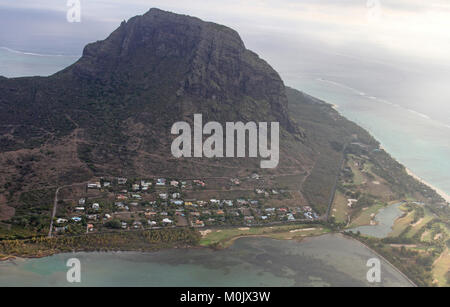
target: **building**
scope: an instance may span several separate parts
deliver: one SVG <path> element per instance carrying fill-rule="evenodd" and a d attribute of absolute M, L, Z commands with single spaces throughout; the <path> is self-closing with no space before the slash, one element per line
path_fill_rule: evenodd
<path fill-rule="evenodd" d="M 157 179 L 156 185 L 159 186 L 165 186 L 166 184 L 166 179 L 164 178 L 161 178 Z"/>
<path fill-rule="evenodd" d="M 168 224 L 172 224 L 174 222 L 168 218 L 165 218 L 161 221 L 164 223 Z"/>
<path fill-rule="evenodd" d="M 93 183 L 88 183 L 87 186 L 88 188 L 93 189 L 100 189 L 101 187 L 101 183 L 99 182 L 95 182 Z"/>
<path fill-rule="evenodd" d="M 127 178 L 119 177 L 121 178 L 117 178 L 118 184 L 121 185 L 125 185 L 127 182 Z"/>
<path fill-rule="evenodd" d="M 62 224 L 68 222 L 68 220 L 66 219 L 60 218 L 56 220 L 57 225 L 58 224 Z"/>

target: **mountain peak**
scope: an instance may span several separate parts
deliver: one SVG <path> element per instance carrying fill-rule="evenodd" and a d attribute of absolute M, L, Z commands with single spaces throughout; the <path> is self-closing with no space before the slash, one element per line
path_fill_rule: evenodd
<path fill-rule="evenodd" d="M 256 54 L 246 48 L 239 34 L 231 28 L 196 18 L 155 9 L 151 9 L 143 15 L 134 17 L 120 25 L 107 39 L 90 44 L 85 47 L 82 58 L 68 70 L 83 80 L 97 80 L 103 84 L 110 84 L 115 80 L 119 79 L 123 82 L 142 85 L 147 91 L 158 91 L 158 96 L 163 88 L 167 97 L 173 95 L 184 101 L 178 108 L 201 111 L 211 114 L 227 115 L 212 119 L 227 121 L 247 119 L 265 121 L 276 120 L 286 129 L 293 132 L 295 128 L 287 113 L 287 101 L 284 84 L 277 72 Z M 266 112 L 257 118 L 253 118 L 263 106 L 257 103 L 267 103 Z M 216 112 L 229 105 L 239 106 L 232 112 Z M 254 112 L 238 112 L 242 109 L 239 104 Z M 216 105 L 216 110 L 211 110 L 211 105 Z M 169 100 L 173 103 L 177 103 L 175 98 Z"/>
<path fill-rule="evenodd" d="M 245 45 L 237 32 L 230 28 L 215 23 L 202 21 L 201 19 L 185 15 L 181 15 L 161 10 L 156 8 L 153 8 L 143 15 L 136 16 L 122 23 L 106 40 L 100 41 L 87 45 L 83 52 L 83 57 L 103 56 L 107 55 L 112 56 L 119 56 L 123 57 L 133 55 L 133 52 L 140 48 L 148 48 L 147 52 L 156 47 L 160 52 L 163 48 L 168 51 L 177 52 L 179 48 L 194 47 L 203 41 L 222 41 L 231 44 L 238 49 L 245 49 Z"/>
<path fill-rule="evenodd" d="M 289 116 L 288 101 L 284 84 L 277 72 L 256 54 L 246 48 L 237 32 L 227 27 L 188 16 L 152 9 L 146 13 L 124 22 L 104 40 L 87 45 L 81 58 L 75 63 L 57 74 L 44 78 L 27 78 L 0 80 L 0 119 L 6 127 L 20 126 L 24 129 L 0 130 L 5 135 L 0 152 L 17 150 L 49 147 L 58 151 L 58 161 L 64 161 L 64 168 L 56 168 L 47 174 L 49 182 L 64 182 L 73 180 L 74 176 L 85 179 L 92 175 L 118 174 L 119 170 L 131 174 L 158 174 L 200 176 L 213 175 L 219 166 L 228 165 L 227 171 L 232 172 L 237 169 L 259 167 L 260 159 L 205 161 L 209 166 L 201 166 L 189 160 L 184 163 L 170 157 L 171 134 L 170 126 L 179 121 L 193 122 L 193 114 L 201 114 L 204 122 L 278 122 L 281 130 L 281 152 L 289 152 L 288 142 L 300 137 L 299 129 Z M 283 167 L 301 164 L 298 159 L 293 156 L 280 162 Z M 53 168 L 46 164 L 38 170 L 46 170 Z"/>

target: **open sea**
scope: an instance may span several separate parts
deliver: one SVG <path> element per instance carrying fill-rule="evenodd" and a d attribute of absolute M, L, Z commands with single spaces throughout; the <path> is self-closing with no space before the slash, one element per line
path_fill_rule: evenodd
<path fill-rule="evenodd" d="M 48 76 L 57 72 L 74 63 L 80 56 L 62 55 L 54 55 L 35 53 L 25 52 L 19 51 L 5 47 L 0 47 L 0 76 L 9 77 L 38 76 Z"/>
<path fill-rule="evenodd" d="M 322 78 L 303 77 L 299 75 L 295 79 L 295 87 L 313 96 L 335 105 L 338 111 L 344 116 L 369 131 L 381 144 L 388 153 L 419 177 L 450 196 L 450 122 L 434 119 L 430 116 L 410 108 L 404 104 L 371 95 L 341 83 Z M 442 114 L 446 113 L 446 109 L 442 109 Z M 433 108 L 433 103 L 428 105 Z"/>

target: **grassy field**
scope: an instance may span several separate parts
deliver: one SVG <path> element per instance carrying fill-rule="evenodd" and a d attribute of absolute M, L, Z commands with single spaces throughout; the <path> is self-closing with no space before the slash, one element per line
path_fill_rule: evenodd
<path fill-rule="evenodd" d="M 370 225 L 371 217 L 372 214 L 377 214 L 379 210 L 386 206 L 385 205 L 381 203 L 377 203 L 377 204 L 362 210 L 361 212 L 356 218 L 351 221 L 351 225 L 348 227 L 351 228 L 366 225 Z"/>
<path fill-rule="evenodd" d="M 292 239 L 328 233 L 328 229 L 321 226 L 313 225 L 298 224 L 296 225 L 285 225 L 265 227 L 251 227 L 231 228 L 211 230 L 206 230 L 202 231 L 203 235 L 202 239 L 200 241 L 200 245 L 205 246 L 210 246 L 215 245 L 221 247 L 228 247 L 233 243 L 235 239 L 245 236 L 261 236 L 279 239 Z"/>
<path fill-rule="evenodd" d="M 334 218 L 335 217 L 336 222 L 342 223 L 346 223 L 347 221 L 347 214 L 349 213 L 350 209 L 348 206 L 348 202 L 346 197 L 340 192 L 338 191 L 336 194 L 333 204 L 331 214 Z"/>
<path fill-rule="evenodd" d="M 400 235 L 407 227 L 411 225 L 411 223 L 414 219 L 414 211 L 407 213 L 407 215 L 396 220 L 393 226 L 393 230 L 392 231 L 388 236 L 392 237 L 396 237 Z M 400 207 L 401 209 L 403 208 L 401 207 Z"/>
<path fill-rule="evenodd" d="M 410 238 L 412 237 L 424 227 L 428 223 L 434 218 L 433 214 L 431 213 L 429 209 L 425 208 L 425 216 L 415 223 L 411 224 L 411 229 L 405 236 Z"/>
<path fill-rule="evenodd" d="M 365 177 L 355 164 L 356 162 L 353 158 L 352 156 L 349 160 L 348 165 L 348 167 L 350 167 L 354 175 L 353 179 L 353 183 L 356 185 L 360 185 L 365 181 Z"/>
<path fill-rule="evenodd" d="M 423 234 L 421 236 L 420 240 L 423 242 L 430 242 L 432 241 L 431 234 L 432 236 L 432 232 L 429 230 L 425 230 Z"/>
<path fill-rule="evenodd" d="M 414 223 L 415 210 L 408 212 L 406 216 L 403 217 L 396 220 L 394 225 L 393 230 L 389 235 L 391 237 L 395 237 L 400 235 L 406 228 L 410 226 L 410 229 L 403 235 L 407 238 L 413 238 L 415 234 L 422 230 L 427 224 L 435 218 L 433 214 L 429 209 L 425 207 L 424 210 L 425 216 Z M 426 241 L 431 242 L 431 232 L 426 229 L 422 235 L 422 241 Z M 401 209 L 406 211 L 406 207 L 402 206 Z M 442 224 L 442 228 L 445 229 L 445 225 Z"/>
<path fill-rule="evenodd" d="M 433 275 L 435 280 L 439 286 L 450 286 L 447 282 L 446 275 L 450 268 L 450 252 L 448 248 L 443 252 L 443 253 L 435 262 L 433 266 Z"/>
<path fill-rule="evenodd" d="M 278 176 L 270 180 L 275 183 L 275 186 L 278 186 L 283 187 L 289 189 L 298 189 L 305 176 L 306 175 L 299 174 L 295 174 L 297 175 L 290 175 Z"/>

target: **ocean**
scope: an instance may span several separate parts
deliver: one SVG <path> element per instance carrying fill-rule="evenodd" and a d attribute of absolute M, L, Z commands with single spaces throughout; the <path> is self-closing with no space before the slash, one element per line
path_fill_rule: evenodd
<path fill-rule="evenodd" d="M 335 105 L 340 113 L 369 131 L 391 155 L 419 177 L 450 196 L 450 104 L 446 103 L 450 98 L 450 69 L 444 67 L 425 70 L 415 69 L 383 63 L 362 62 L 358 65 L 346 58 L 334 59 L 327 63 L 324 57 L 299 57 L 300 62 L 292 64 L 290 70 L 279 68 L 282 76 L 287 84 L 299 90 Z M 73 55 L 52 55 L 26 52 L 0 47 L 0 75 L 7 77 L 38 76 L 48 76 L 74 63 L 80 57 Z"/>
<path fill-rule="evenodd" d="M 48 76 L 57 72 L 74 63 L 80 56 L 68 55 L 56 55 L 35 53 L 20 51 L 4 47 L 0 47 L 0 76 L 9 77 L 7 78 L 30 76 Z"/>
<path fill-rule="evenodd" d="M 376 255 L 360 243 L 337 235 L 328 235 L 301 241 L 281 241 L 259 238 L 246 238 L 238 240 L 230 249 L 218 252 L 207 249 L 180 250 L 168 250 L 155 253 L 90 253 L 64 254 L 38 259 L 20 259 L 0 263 L 0 286 L 29 285 L 38 286 L 71 285 L 66 282 L 65 275 L 67 271 L 66 260 L 72 257 L 78 257 L 85 269 L 80 286 L 128 285 L 133 286 L 265 286 L 368 285 L 365 275 L 367 271 L 366 261 Z M 348 78 L 338 78 L 337 72 L 332 77 L 321 71 L 313 74 L 295 72 L 284 76 L 289 85 L 336 106 L 340 113 L 370 131 L 394 157 L 423 179 L 450 194 L 450 141 L 450 123 L 445 122 L 445 110 L 439 120 L 407 103 L 377 94 L 377 89 L 361 89 Z M 38 54 L 22 52 L 0 47 L 0 75 L 8 77 L 35 76 L 48 76 L 74 63 L 79 56 Z M 387 263 L 383 262 L 382 286 L 392 285 L 407 286 L 411 285 L 400 273 Z"/>
<path fill-rule="evenodd" d="M 381 144 L 387 152 L 416 175 L 428 183 L 450 196 L 450 122 L 433 119 L 432 117 L 402 104 L 364 92 L 349 85 L 324 78 L 297 75 L 294 82 L 296 87 L 304 92 L 334 105 L 342 115 L 369 131 Z M 443 114 L 447 111 L 442 110 Z"/>

